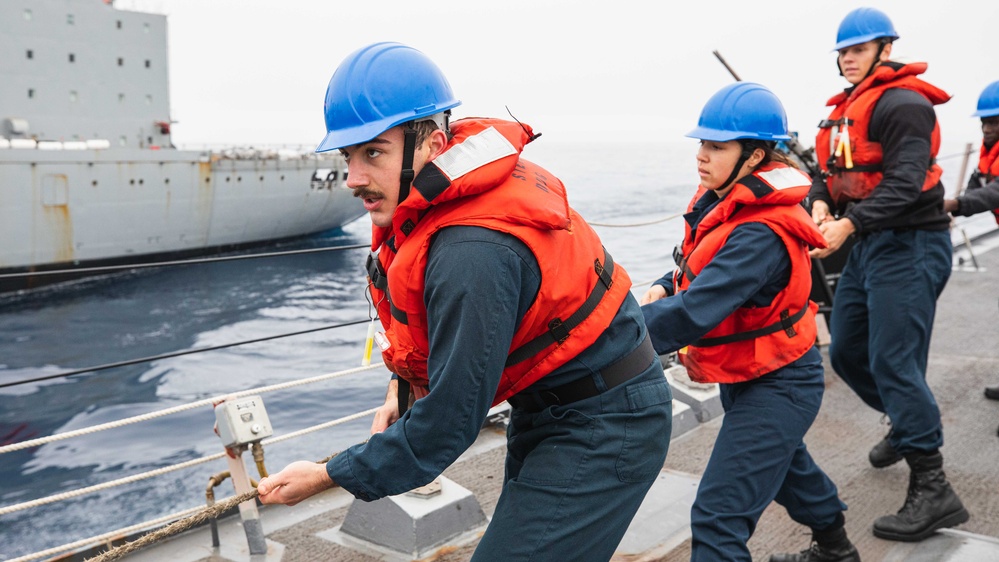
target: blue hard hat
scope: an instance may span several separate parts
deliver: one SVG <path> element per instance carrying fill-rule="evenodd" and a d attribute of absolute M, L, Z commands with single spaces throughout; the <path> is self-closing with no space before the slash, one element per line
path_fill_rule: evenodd
<path fill-rule="evenodd" d="M 855 9 L 847 14 L 842 21 L 837 32 L 837 41 L 832 50 L 836 51 L 854 45 L 861 44 L 879 38 L 887 38 L 894 40 L 900 38 L 891 21 L 885 13 L 874 8 L 863 7 Z"/>
<path fill-rule="evenodd" d="M 721 89 L 710 98 L 702 110 L 697 127 L 688 133 L 687 137 L 720 142 L 741 139 L 753 139 L 767 141 L 789 140 L 786 113 L 779 99 L 768 89 L 760 84 L 749 82 L 737 82 Z"/>
<path fill-rule="evenodd" d="M 327 89 L 324 110 L 327 134 L 315 152 L 323 152 L 354 145 L 368 141 L 398 124 L 432 116 L 459 105 L 446 78 L 437 66 L 424 53 L 403 44 L 392 42 L 380 42 L 364 47 L 348 55 L 334 72 Z"/>
<path fill-rule="evenodd" d="M 989 117 L 999 115 L 999 81 L 995 81 L 984 88 L 979 98 L 977 106 L 977 111 L 972 114 L 972 116 L 981 117 Z"/>

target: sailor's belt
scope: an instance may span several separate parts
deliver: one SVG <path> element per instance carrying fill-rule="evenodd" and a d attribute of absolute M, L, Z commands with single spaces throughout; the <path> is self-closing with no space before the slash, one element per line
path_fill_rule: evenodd
<path fill-rule="evenodd" d="M 512 407 L 531 412 L 538 412 L 550 406 L 566 405 L 602 394 L 592 376 L 587 376 L 551 389 L 537 391 L 525 390 L 507 399 Z M 600 370 L 598 374 L 603 380 L 608 390 L 622 384 L 643 373 L 658 357 L 654 350 L 650 339 L 647 334 L 642 343 L 634 350 L 606 368 Z"/>

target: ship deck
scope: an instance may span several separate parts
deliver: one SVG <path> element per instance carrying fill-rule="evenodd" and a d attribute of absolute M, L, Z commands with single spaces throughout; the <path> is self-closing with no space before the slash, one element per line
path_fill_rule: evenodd
<path fill-rule="evenodd" d="M 874 518 L 898 510 L 905 497 L 908 475 L 904 462 L 883 470 L 870 467 L 866 453 L 887 431 L 880 414 L 865 406 L 826 364 L 826 391 L 822 408 L 805 441 L 814 457 L 837 484 L 847 505 L 847 531 L 865 561 L 999 560 L 999 436 L 999 403 L 984 399 L 983 387 L 999 384 L 999 307 L 999 252 L 986 250 L 999 241 L 995 233 L 975 246 L 979 271 L 956 269 L 939 301 L 927 376 L 942 411 L 945 435 L 945 472 L 971 514 L 970 521 L 953 530 L 945 530 L 920 543 L 901 543 L 878 539 L 870 533 Z M 268 555 L 249 556 L 244 536 L 235 517 L 220 522 L 222 547 L 213 549 L 207 529 L 196 530 L 128 556 L 128 560 L 220 562 L 226 560 L 282 561 L 287 562 L 326 560 L 356 562 L 411 560 L 335 538 L 352 498 L 343 490 L 331 490 L 294 507 L 268 506 L 261 509 L 261 521 L 268 540 Z M 673 439 L 663 471 L 623 541 L 616 560 L 671 562 L 690 559 L 689 504 L 722 422 L 718 416 Z M 443 474 L 471 491 L 488 516 L 495 507 L 503 477 L 504 440 L 501 429 L 484 429 L 477 444 Z M 771 553 L 801 550 L 809 545 L 809 531 L 790 520 L 783 508 L 773 503 L 765 512 L 749 544 L 754 560 L 767 560 Z M 474 549 L 477 535 L 473 533 L 459 543 L 439 548 L 421 559 L 445 562 L 468 561 Z"/>

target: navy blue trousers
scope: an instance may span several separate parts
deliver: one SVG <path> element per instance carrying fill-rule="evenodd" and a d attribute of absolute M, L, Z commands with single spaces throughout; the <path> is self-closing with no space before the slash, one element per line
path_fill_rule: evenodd
<path fill-rule="evenodd" d="M 754 380 L 741 383 L 719 385 L 725 415 L 708 464 L 703 474 L 691 512 L 692 561 L 752 561 L 747 544 L 764 509 L 774 500 L 784 507 L 792 519 L 813 529 L 824 529 L 833 525 L 846 506 L 839 498 L 836 486 L 816 464 L 806 449 L 803 438 L 818 413 L 824 389 L 824 376 L 820 352 L 814 347 L 796 362 Z"/>
<path fill-rule="evenodd" d="M 943 435 L 939 409 L 926 380 L 926 368 L 936 303 L 950 276 L 953 252 L 949 231 L 883 231 L 861 237 L 852 249 L 837 285 L 832 307 L 830 327 L 831 343 L 829 351 L 832 367 L 866 404 L 878 411 L 887 414 L 892 424 L 890 442 L 898 452 L 932 451 L 943 445 Z"/>
<path fill-rule="evenodd" d="M 508 450 L 504 486 L 492 518 L 472 557 L 472 562 L 606 562 L 611 558 L 651 485 L 662 470 L 668 448 L 672 421 L 671 392 L 659 362 L 655 361 L 645 372 L 628 383 L 593 397 L 564 406 L 553 406 L 536 413 L 513 409 L 508 430 Z"/>

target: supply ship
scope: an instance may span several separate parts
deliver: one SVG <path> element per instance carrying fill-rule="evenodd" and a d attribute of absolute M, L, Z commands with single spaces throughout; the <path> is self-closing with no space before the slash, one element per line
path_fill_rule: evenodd
<path fill-rule="evenodd" d="M 260 150 L 233 147 L 220 150 L 181 150 L 171 141 L 166 15 L 118 10 L 110 2 L 97 0 L 11 0 L 0 3 L 0 42 L 6 55 L 0 59 L 0 234 L 0 274 L 39 272 L 196 255 L 306 235 L 339 227 L 363 215 L 364 209 L 345 187 L 346 166 L 339 154 L 319 155 L 284 149 Z M 20 289 L 55 280 L 60 276 L 0 278 L 0 292 Z"/>

